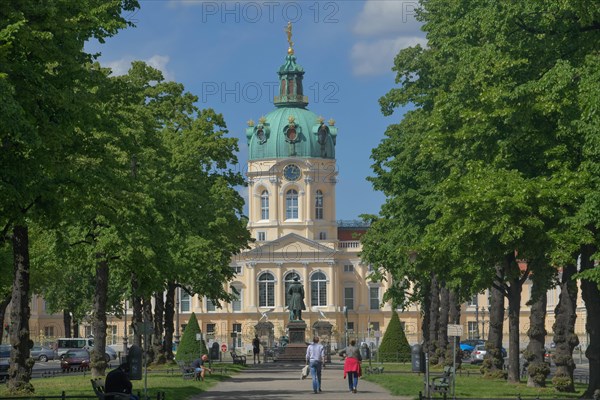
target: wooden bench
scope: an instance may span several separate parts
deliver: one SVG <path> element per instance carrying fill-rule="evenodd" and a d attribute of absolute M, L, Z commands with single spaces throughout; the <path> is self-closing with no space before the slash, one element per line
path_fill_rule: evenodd
<path fill-rule="evenodd" d="M 433 377 L 431 381 L 430 388 L 431 392 L 448 392 L 449 388 L 451 387 L 454 376 L 454 368 L 451 366 L 446 366 L 442 375 L 441 376 Z"/>
<path fill-rule="evenodd" d="M 196 374 L 194 368 L 193 368 L 182 361 L 177 361 L 178 366 L 179 365 L 181 373 L 182 373 L 182 377 L 184 380 L 189 379 L 197 379 Z"/>
<path fill-rule="evenodd" d="M 104 379 L 100 378 L 91 379 L 92 387 L 97 398 L 103 400 L 107 400 L 130 399 L 130 394 L 115 392 L 108 392 L 110 393 L 105 392 L 105 384 Z"/>
<path fill-rule="evenodd" d="M 239 355 L 233 351 L 230 352 L 233 362 L 233 364 L 246 365 L 246 356 L 242 355 Z"/>

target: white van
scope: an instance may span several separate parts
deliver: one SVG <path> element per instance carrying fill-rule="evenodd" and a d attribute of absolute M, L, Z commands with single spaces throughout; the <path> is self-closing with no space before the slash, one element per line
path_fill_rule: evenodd
<path fill-rule="evenodd" d="M 89 337 L 87 338 L 61 338 L 57 340 L 56 348 L 56 352 L 58 357 L 59 358 L 70 349 L 84 349 L 88 351 L 92 350 L 94 346 L 94 337 Z M 117 354 L 113 349 L 106 345 L 105 350 L 105 358 L 107 362 L 117 359 Z"/>

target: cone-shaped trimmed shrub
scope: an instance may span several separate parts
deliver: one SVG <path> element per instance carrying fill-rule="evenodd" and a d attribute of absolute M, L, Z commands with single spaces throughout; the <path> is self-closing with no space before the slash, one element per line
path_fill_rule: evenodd
<path fill-rule="evenodd" d="M 188 363 L 194 360 L 204 354 L 208 354 L 208 352 L 204 340 L 196 340 L 196 335 L 201 332 L 195 313 L 192 313 L 187 325 L 186 326 L 177 349 L 176 358 L 179 361 L 183 361 Z"/>
<path fill-rule="evenodd" d="M 411 357 L 411 349 L 401 325 L 397 312 L 393 311 L 391 319 L 387 327 L 383 338 L 378 350 L 378 360 L 385 362 L 403 362 L 410 361 Z"/>

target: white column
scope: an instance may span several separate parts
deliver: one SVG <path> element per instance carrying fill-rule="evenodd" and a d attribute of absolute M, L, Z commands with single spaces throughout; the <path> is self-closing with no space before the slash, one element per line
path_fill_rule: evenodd
<path fill-rule="evenodd" d="M 251 311 L 255 309 L 257 305 L 257 289 L 256 272 L 256 268 L 255 263 L 251 262 L 246 264 L 246 268 L 248 269 L 249 277 L 248 287 L 249 297 L 249 302 L 248 302 L 250 310 Z"/>
<path fill-rule="evenodd" d="M 276 284 L 275 297 L 275 306 L 278 311 L 283 311 L 285 307 L 284 297 L 281 297 L 285 287 L 283 280 L 283 264 L 279 262 L 275 264 L 275 277 L 276 281 L 275 286 Z"/>

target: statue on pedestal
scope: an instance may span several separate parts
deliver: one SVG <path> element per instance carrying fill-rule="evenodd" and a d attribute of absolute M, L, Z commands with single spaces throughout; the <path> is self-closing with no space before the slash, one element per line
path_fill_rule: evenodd
<path fill-rule="evenodd" d="M 304 297 L 305 295 L 303 285 L 299 282 L 299 278 L 296 276 L 293 281 L 288 290 L 288 295 L 290 295 L 289 305 L 290 315 L 290 321 L 296 321 L 294 320 L 302 321 L 302 310 L 307 310 L 304 301 Z"/>

